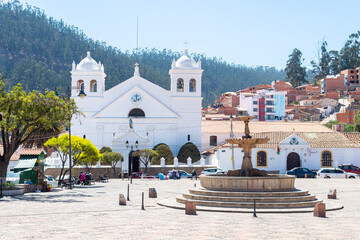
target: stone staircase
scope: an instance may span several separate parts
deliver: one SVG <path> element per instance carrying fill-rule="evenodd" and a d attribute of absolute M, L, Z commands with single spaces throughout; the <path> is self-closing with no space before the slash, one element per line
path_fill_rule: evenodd
<path fill-rule="evenodd" d="M 215 207 L 236 208 L 254 208 L 254 198 L 256 202 L 256 208 L 261 209 L 306 208 L 313 208 L 315 204 L 323 201 L 316 199 L 315 195 L 310 195 L 308 191 L 297 190 L 282 192 L 240 192 L 218 191 L 213 191 L 201 188 L 199 189 L 190 189 L 188 193 L 182 194 L 182 196 L 176 198 L 176 202 L 183 204 L 188 200 L 195 202 L 197 206 Z"/>

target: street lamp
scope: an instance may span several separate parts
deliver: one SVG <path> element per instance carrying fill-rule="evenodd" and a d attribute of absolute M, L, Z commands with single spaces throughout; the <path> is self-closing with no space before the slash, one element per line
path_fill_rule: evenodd
<path fill-rule="evenodd" d="M 129 174 L 130 178 L 130 182 L 132 185 L 132 177 L 133 161 L 133 152 L 134 146 L 133 144 L 129 144 L 129 143 L 128 139 L 125 144 L 127 149 L 128 148 L 130 147 L 130 154 L 129 152 L 130 156 L 130 174 L 129 172 L 130 176 Z M 137 140 L 136 139 L 135 145 L 135 149 L 139 148 L 138 147 L 138 143 L 139 144 Z"/>
<path fill-rule="evenodd" d="M 232 166 L 233 170 L 235 170 L 234 159 L 234 146 L 235 145 L 231 144 L 232 155 L 231 156 Z M 234 116 L 230 115 L 231 130 L 230 134 L 230 138 L 234 138 L 233 129 L 233 125 L 232 123 L 233 117 Z"/>

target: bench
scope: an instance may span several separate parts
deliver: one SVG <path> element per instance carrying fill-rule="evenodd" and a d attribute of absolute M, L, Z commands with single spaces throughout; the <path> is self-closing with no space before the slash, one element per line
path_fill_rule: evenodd
<path fill-rule="evenodd" d="M 109 181 L 109 177 L 103 174 L 100 174 L 98 180 L 100 182 L 108 182 Z"/>

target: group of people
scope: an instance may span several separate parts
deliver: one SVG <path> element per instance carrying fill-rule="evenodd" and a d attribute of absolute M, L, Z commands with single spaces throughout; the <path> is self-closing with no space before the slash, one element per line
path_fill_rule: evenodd
<path fill-rule="evenodd" d="M 80 171 L 80 175 L 78 180 L 78 184 L 89 185 L 91 180 L 93 180 L 93 178 L 91 173 L 81 172 Z"/>

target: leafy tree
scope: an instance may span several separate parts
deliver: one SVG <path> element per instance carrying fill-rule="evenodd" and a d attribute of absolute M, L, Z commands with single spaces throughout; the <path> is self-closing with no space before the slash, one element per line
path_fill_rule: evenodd
<path fill-rule="evenodd" d="M 187 160 L 189 156 L 192 160 L 192 162 L 195 162 L 199 160 L 200 158 L 200 153 L 198 149 L 193 143 L 189 142 L 185 144 L 184 144 L 179 151 L 177 157 L 180 163 L 187 163 Z"/>
<path fill-rule="evenodd" d="M 330 70 L 330 74 L 334 75 L 339 74 L 342 69 L 341 66 L 341 57 L 338 51 L 332 50 L 329 52 L 330 60 L 330 65 L 329 63 Z"/>
<path fill-rule="evenodd" d="M 341 69 L 354 69 L 359 66 L 360 62 L 359 55 L 360 57 L 360 44 L 359 39 L 360 35 L 360 31 L 357 32 L 352 34 L 351 34 L 347 40 L 344 46 L 340 51 L 341 61 Z"/>
<path fill-rule="evenodd" d="M 318 80 L 325 78 L 330 72 L 330 65 L 331 59 L 330 55 L 327 50 L 327 42 L 325 41 L 323 41 L 321 46 L 319 55 L 318 60 L 316 63 L 313 59 L 313 61 L 311 61 L 312 68 L 312 72 L 314 76 L 315 79 Z"/>
<path fill-rule="evenodd" d="M 166 165 L 170 165 L 174 164 L 174 157 L 173 153 L 168 145 L 167 145 L 163 143 L 155 146 L 153 149 L 154 150 L 158 153 L 158 156 L 151 159 L 151 165 L 159 165 L 160 163 L 160 159 L 163 157 L 165 159 L 165 163 Z"/>
<path fill-rule="evenodd" d="M 103 146 L 100 150 L 100 153 L 112 152 L 112 149 L 109 147 L 104 146 L 104 148 Z"/>
<path fill-rule="evenodd" d="M 86 139 L 76 136 L 71 136 L 72 163 L 72 167 L 76 165 L 87 165 L 87 167 L 96 162 L 100 159 L 101 155 L 96 147 L 92 144 L 90 140 Z M 67 134 L 61 135 L 63 136 L 53 138 L 48 140 L 44 145 L 50 148 L 59 153 L 62 161 L 62 168 L 61 173 L 59 177 L 59 182 L 61 182 L 66 174 L 70 169 L 63 171 L 64 169 L 65 162 L 69 153 L 69 135 Z"/>
<path fill-rule="evenodd" d="M 355 126 L 354 131 L 356 132 L 360 132 L 360 111 L 358 111 L 356 115 L 354 117 L 354 122 Z"/>
<path fill-rule="evenodd" d="M 140 149 L 140 150 L 133 152 L 134 156 L 138 156 L 140 160 L 144 165 L 145 167 L 144 172 L 148 171 L 147 170 L 148 164 L 150 163 L 151 159 L 158 156 L 158 153 L 156 151 L 149 149 Z"/>
<path fill-rule="evenodd" d="M 121 162 L 121 164 L 124 160 L 123 155 L 117 152 L 107 151 L 102 154 L 102 156 L 101 163 L 105 165 L 109 165 L 111 166 L 113 170 L 114 176 L 116 176 L 116 166 L 118 162 Z M 122 169 L 122 166 L 121 167 Z"/>
<path fill-rule="evenodd" d="M 289 58 L 287 62 L 285 70 L 286 76 L 286 81 L 290 82 L 294 88 L 308 82 L 305 78 L 306 76 L 306 67 L 301 67 L 302 61 L 305 59 L 301 59 L 302 55 L 301 51 L 296 48 L 291 52 L 293 53 L 289 55 Z"/>
<path fill-rule="evenodd" d="M 0 128 L 3 147 L 3 152 L 0 156 L 0 177 L 6 177 L 6 173 L 10 158 L 21 144 L 26 144 L 30 139 L 35 140 L 33 137 L 41 132 L 54 130 L 54 126 L 58 126 L 68 121 L 77 110 L 76 106 L 74 101 L 60 98 L 56 96 L 54 92 L 46 92 L 45 95 L 35 91 L 28 93 L 25 92 L 20 84 L 14 87 L 11 92 L 6 92 L 4 84 L 0 78 Z"/>

